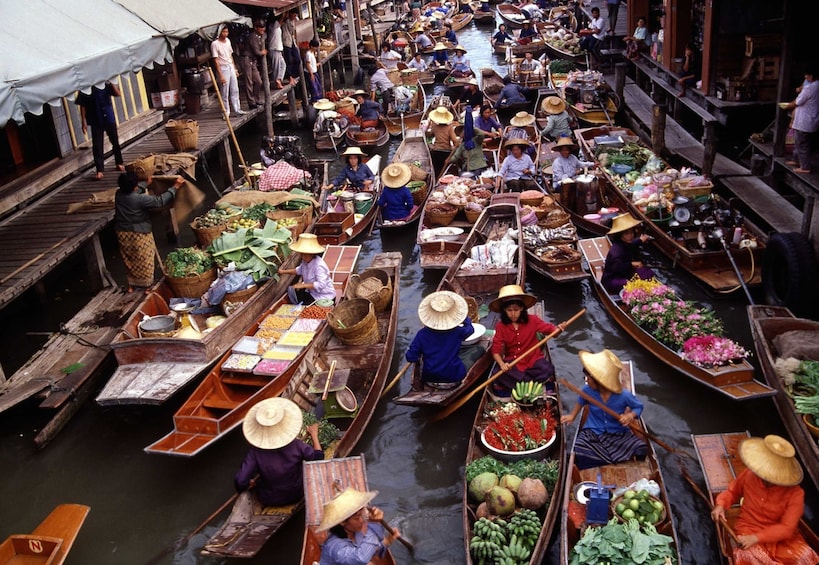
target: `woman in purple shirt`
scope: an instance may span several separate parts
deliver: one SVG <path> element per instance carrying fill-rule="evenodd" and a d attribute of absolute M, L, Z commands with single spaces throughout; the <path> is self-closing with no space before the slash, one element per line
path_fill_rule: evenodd
<path fill-rule="evenodd" d="M 327 265 L 319 255 L 326 249 L 318 243 L 316 235 L 305 233 L 300 235 L 297 241 L 289 246 L 291 250 L 300 254 L 302 261 L 296 269 L 279 269 L 279 274 L 295 274 L 301 276 L 302 282 L 291 285 L 288 289 L 288 296 L 292 304 L 305 303 L 311 303 L 317 300 L 335 300 L 336 293 L 331 274 Z"/>

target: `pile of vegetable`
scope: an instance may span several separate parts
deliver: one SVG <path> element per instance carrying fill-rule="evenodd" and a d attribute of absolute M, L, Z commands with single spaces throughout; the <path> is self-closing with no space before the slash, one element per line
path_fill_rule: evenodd
<path fill-rule="evenodd" d="M 194 228 L 201 229 L 226 225 L 229 214 L 227 210 L 221 209 L 212 209 L 207 211 L 204 215 L 194 219 L 193 224 Z"/>
<path fill-rule="evenodd" d="M 650 496 L 648 490 L 640 490 L 639 492 L 630 489 L 624 492 L 622 496 L 615 504 L 615 514 L 625 520 L 635 519 L 640 523 L 656 524 L 663 518 L 665 506 L 660 500 Z"/>
<path fill-rule="evenodd" d="M 796 413 L 812 416 L 815 420 L 819 420 L 819 361 L 808 360 L 800 361 L 789 359 L 776 362 L 778 366 L 784 362 L 786 366 L 790 365 L 783 376 L 783 384 L 794 402 Z"/>
<path fill-rule="evenodd" d="M 581 538 L 571 551 L 569 565 L 632 565 L 636 564 L 655 565 L 677 564 L 677 555 L 672 545 L 673 541 L 671 537 L 658 533 L 653 525 L 645 523 L 641 524 L 633 519 L 620 523 L 613 518 L 609 523 L 601 527 L 591 527 L 586 530 Z"/>
<path fill-rule="evenodd" d="M 468 485 L 476 477 L 482 473 L 494 473 L 500 480 L 506 475 L 512 475 L 522 478 L 528 478 L 539 479 L 550 491 L 554 489 L 559 474 L 559 465 L 557 460 L 550 459 L 543 461 L 539 461 L 531 459 L 525 459 L 508 463 L 504 463 L 491 456 L 485 456 L 467 464 L 465 470 L 465 478 Z"/>
<path fill-rule="evenodd" d="M 474 523 L 473 536 L 470 541 L 470 554 L 480 563 L 497 563 L 503 565 L 514 565 L 524 563 L 528 563 L 539 536 L 541 525 L 540 519 L 534 511 L 526 509 L 521 509 L 508 520 L 500 518 L 493 520 L 486 518 L 481 518 Z"/>
<path fill-rule="evenodd" d="M 195 247 L 176 248 L 167 255 L 164 265 L 166 273 L 170 276 L 175 278 L 199 275 L 206 272 L 212 268 L 214 264 L 213 257 L 207 252 Z"/>
<path fill-rule="evenodd" d="M 552 74 L 566 74 L 574 70 L 574 64 L 572 61 L 563 59 L 553 59 L 549 64 L 549 69 Z"/>
<path fill-rule="evenodd" d="M 266 220 L 267 213 L 278 209 L 276 207 L 268 203 L 263 202 L 246 208 L 242 213 L 242 218 L 262 223 Z"/>
<path fill-rule="evenodd" d="M 265 277 L 277 277 L 278 267 L 286 256 L 290 255 L 289 246 L 291 235 L 289 230 L 278 227 L 275 222 L 268 222 L 262 229 L 239 229 L 235 232 L 224 233 L 218 238 L 212 242 L 208 249 L 212 254 L 217 265 L 223 268 L 231 262 L 235 263 L 237 270 L 245 271 L 257 281 Z"/>
<path fill-rule="evenodd" d="M 317 422 L 319 423 L 318 436 L 319 442 L 323 450 L 326 450 L 334 441 L 340 437 L 340 429 L 327 419 L 318 420 L 313 413 L 302 410 L 303 418 L 303 427 L 298 437 L 310 445 L 310 438 L 306 431 L 306 427 Z"/>

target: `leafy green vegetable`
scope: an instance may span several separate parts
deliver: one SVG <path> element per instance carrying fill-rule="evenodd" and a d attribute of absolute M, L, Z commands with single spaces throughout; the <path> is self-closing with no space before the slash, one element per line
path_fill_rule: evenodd
<path fill-rule="evenodd" d="M 554 74 L 564 74 L 568 73 L 574 69 L 574 65 L 571 61 L 563 59 L 555 59 L 550 62 L 549 66 L 549 70 Z"/>
<path fill-rule="evenodd" d="M 794 376 L 796 382 L 813 388 L 814 390 L 819 392 L 819 361 L 806 360 L 801 362 L 799 368 Z"/>
<path fill-rule="evenodd" d="M 667 563 L 676 563 L 676 552 L 672 546 L 673 538 L 658 533 L 652 524 L 640 524 L 633 519 L 621 524 L 614 518 L 609 523 L 601 527 L 588 528 L 572 550 L 570 558 L 570 565 L 598 565 L 604 563 L 610 565 L 631 565 L 635 564 L 656 565 L 663 565 Z"/>
<path fill-rule="evenodd" d="M 235 262 L 237 270 L 246 271 L 256 280 L 269 276 L 276 278 L 279 266 L 284 258 L 289 255 L 289 244 L 291 240 L 291 234 L 289 230 L 277 227 L 274 222 L 269 222 L 261 229 L 240 229 L 233 233 L 224 233 L 210 244 L 209 249 L 218 265 L 225 266 L 231 262 Z"/>
<path fill-rule="evenodd" d="M 178 248 L 170 252 L 166 258 L 165 263 L 166 272 L 169 276 L 176 277 L 183 277 L 201 274 L 212 268 L 214 263 L 211 255 L 207 252 L 194 247 L 186 247 L 184 248 Z"/>
<path fill-rule="evenodd" d="M 559 469 L 559 464 L 557 460 L 548 459 L 544 461 L 538 461 L 530 459 L 524 459 L 510 463 L 507 465 L 491 456 L 485 456 L 468 463 L 465 470 L 465 479 L 468 484 L 478 475 L 484 472 L 492 472 L 500 478 L 508 474 L 516 475 L 521 478 L 536 478 L 541 480 L 549 491 L 552 491 L 557 480 Z"/>
<path fill-rule="evenodd" d="M 268 211 L 272 211 L 276 210 L 276 207 L 265 202 L 248 207 L 242 213 L 242 218 L 258 221 L 264 220 Z"/>
<path fill-rule="evenodd" d="M 299 438 L 309 444 L 311 439 L 306 431 L 306 427 L 315 423 L 318 421 L 319 426 L 318 435 L 319 442 L 322 448 L 325 449 L 340 436 L 340 429 L 328 420 L 324 419 L 318 420 L 313 413 L 302 410 L 303 418 L 303 427 L 300 433 Z"/>

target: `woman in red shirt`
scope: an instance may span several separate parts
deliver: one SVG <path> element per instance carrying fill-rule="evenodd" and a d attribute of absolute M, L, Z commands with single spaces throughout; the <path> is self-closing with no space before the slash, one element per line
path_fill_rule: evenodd
<path fill-rule="evenodd" d="M 559 329 L 565 329 L 563 324 L 556 326 L 539 318 L 535 314 L 530 314 L 526 311 L 538 301 L 535 297 L 526 293 L 519 285 L 507 285 L 500 289 L 498 297 L 488 305 L 491 311 L 500 313 L 500 323 L 496 325 L 491 352 L 499 369 L 506 372 L 495 381 L 493 392 L 499 396 L 508 396 L 517 382 L 530 381 L 546 382 L 554 379 L 555 371 L 551 362 L 544 358 L 542 351 L 538 348 L 510 367 L 513 361 L 539 341 L 537 333 L 550 334 Z"/>

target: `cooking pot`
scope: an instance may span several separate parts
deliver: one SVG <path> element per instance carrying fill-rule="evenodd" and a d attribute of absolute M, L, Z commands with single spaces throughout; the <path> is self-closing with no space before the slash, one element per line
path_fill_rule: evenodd
<path fill-rule="evenodd" d="M 144 320 L 139 323 L 139 328 L 142 332 L 149 333 L 164 333 L 174 331 L 176 321 L 174 317 L 170 315 L 158 315 L 144 319 Z"/>

